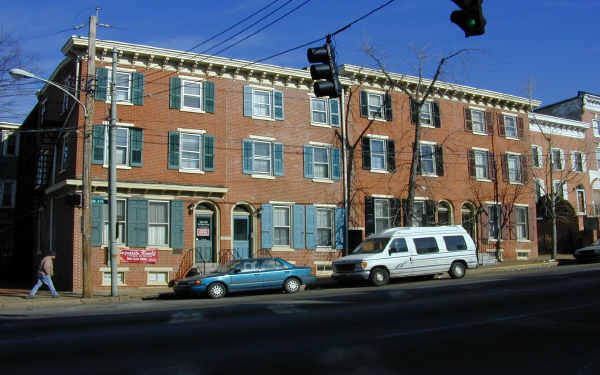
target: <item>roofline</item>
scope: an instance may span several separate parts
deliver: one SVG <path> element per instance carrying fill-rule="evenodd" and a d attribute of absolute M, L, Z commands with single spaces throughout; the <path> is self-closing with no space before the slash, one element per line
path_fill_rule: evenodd
<path fill-rule="evenodd" d="M 533 111 L 536 111 L 544 109 L 560 104 L 570 101 L 574 99 L 577 99 L 581 97 L 580 95 L 577 96 L 569 98 L 553 103 L 538 107 Z"/>
<path fill-rule="evenodd" d="M 532 113 L 530 112 L 528 118 L 534 122 L 537 121 L 561 125 L 569 127 L 579 128 L 582 129 L 586 129 L 590 128 L 590 124 L 586 122 L 575 120 L 559 117 L 544 114 L 536 113 Z"/>
<path fill-rule="evenodd" d="M 22 124 L 13 123 L 7 122 L 0 122 L 0 128 L 2 128 L 7 129 L 5 128 L 12 129 L 18 129 Z"/>

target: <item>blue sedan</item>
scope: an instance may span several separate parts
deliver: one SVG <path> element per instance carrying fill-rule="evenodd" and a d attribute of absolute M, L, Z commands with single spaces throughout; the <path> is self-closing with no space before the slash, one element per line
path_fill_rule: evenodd
<path fill-rule="evenodd" d="M 298 292 L 303 284 L 307 285 L 313 283 L 316 278 L 312 275 L 310 267 L 297 267 L 280 258 L 253 258 L 233 261 L 226 264 L 220 265 L 216 273 L 189 277 L 177 281 L 173 287 L 176 295 L 197 295 L 206 294 L 212 298 L 220 298 L 231 292 L 272 289 L 282 289 L 289 293 Z"/>

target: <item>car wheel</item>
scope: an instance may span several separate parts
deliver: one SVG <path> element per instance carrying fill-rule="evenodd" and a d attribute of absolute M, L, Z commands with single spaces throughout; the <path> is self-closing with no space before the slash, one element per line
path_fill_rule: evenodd
<path fill-rule="evenodd" d="M 226 292 L 226 288 L 225 287 L 222 283 L 216 282 L 211 284 L 210 284 L 207 289 L 207 293 L 210 298 L 217 299 L 225 296 Z"/>
<path fill-rule="evenodd" d="M 376 268 L 371 271 L 370 276 L 370 281 L 372 285 L 377 286 L 382 286 L 388 283 L 389 281 L 389 276 L 388 271 L 382 268 Z"/>
<path fill-rule="evenodd" d="M 456 261 L 452 264 L 449 271 L 449 274 L 451 278 L 456 279 L 461 278 L 465 276 L 465 265 L 461 262 Z"/>
<path fill-rule="evenodd" d="M 294 277 L 287 278 L 284 284 L 284 290 L 288 293 L 295 293 L 299 291 L 301 286 L 301 281 Z"/>

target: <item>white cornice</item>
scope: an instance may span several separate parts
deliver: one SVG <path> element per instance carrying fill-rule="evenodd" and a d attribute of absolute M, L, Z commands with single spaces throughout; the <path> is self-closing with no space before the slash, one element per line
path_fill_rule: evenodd
<path fill-rule="evenodd" d="M 588 123 L 575 120 L 558 117 L 536 113 L 529 113 L 529 130 L 535 132 L 543 132 L 543 133 L 581 139 L 585 138 L 585 132 L 590 126 Z"/>
<path fill-rule="evenodd" d="M 468 86 L 437 81 L 435 85 L 439 95 L 443 96 L 462 97 L 472 104 L 491 102 L 496 106 L 509 108 L 514 107 L 524 109 L 541 105 L 541 101 L 516 96 Z M 345 64 L 340 67 L 340 73 L 348 79 L 351 84 L 359 84 L 384 89 L 389 86 L 387 83 L 387 77 L 382 71 L 348 64 Z M 395 81 L 404 83 L 414 87 L 419 83 L 419 78 L 409 75 L 394 73 L 389 73 L 390 78 Z M 422 84 L 426 87 L 433 81 L 428 79 L 422 79 Z"/>
<path fill-rule="evenodd" d="M 164 184 L 152 183 L 143 183 L 117 182 L 117 189 L 136 190 L 141 190 L 151 192 L 158 192 L 173 191 L 187 193 L 204 193 L 222 195 L 228 192 L 228 188 L 194 185 Z M 46 194 L 50 194 L 69 186 L 72 187 L 80 187 L 82 184 L 82 180 L 78 179 L 66 179 L 50 187 L 45 190 Z M 92 181 L 92 187 L 100 187 L 104 188 L 108 187 L 108 181 Z"/>
<path fill-rule="evenodd" d="M 595 95 L 588 94 L 584 94 L 583 99 L 583 106 L 585 110 L 589 110 L 593 111 L 600 112 L 600 97 Z"/>
<path fill-rule="evenodd" d="M 20 124 L 6 122 L 0 122 L 0 129 L 17 129 L 22 125 Z"/>

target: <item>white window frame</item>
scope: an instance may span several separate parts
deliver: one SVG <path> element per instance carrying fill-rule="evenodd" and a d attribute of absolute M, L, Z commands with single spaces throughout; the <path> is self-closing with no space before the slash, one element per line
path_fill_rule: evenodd
<path fill-rule="evenodd" d="M 122 168 L 126 168 L 130 167 L 130 140 L 131 134 L 128 126 L 115 126 L 116 131 L 122 130 L 126 130 L 127 134 L 127 139 L 126 146 L 115 145 L 115 149 L 117 150 L 125 148 L 125 157 L 126 161 L 124 164 L 117 162 L 115 167 Z M 108 167 L 109 163 L 109 156 L 110 152 L 109 141 L 110 126 L 109 125 L 105 127 L 104 136 L 105 140 L 104 145 L 104 167 Z M 117 135 L 115 132 L 115 142 L 117 139 Z"/>
<path fill-rule="evenodd" d="M 600 123 L 597 119 L 593 119 L 592 121 L 592 125 L 594 137 L 600 137 Z"/>
<path fill-rule="evenodd" d="M 316 276 L 331 276 L 333 272 L 332 265 L 332 261 L 314 261 L 316 272 Z"/>
<path fill-rule="evenodd" d="M 515 211 L 515 234 L 518 241 L 528 241 L 529 235 L 529 213 L 528 206 L 519 206 L 515 205 L 513 208 Z M 524 211 L 525 217 L 524 223 L 521 219 L 519 215 L 520 211 Z M 525 236 L 522 236 L 522 233 L 520 233 L 519 228 L 521 228 L 521 231 L 524 231 Z"/>
<path fill-rule="evenodd" d="M 335 233 L 335 216 L 334 209 L 330 208 L 322 207 L 316 207 L 316 225 L 317 243 L 317 247 L 326 248 L 333 248 L 335 244 L 334 231 Z M 319 226 L 319 212 L 326 212 L 330 219 L 330 227 Z M 324 244 L 326 245 L 319 244 L 320 236 L 319 231 L 327 230 L 329 233 L 329 244 Z"/>
<path fill-rule="evenodd" d="M 536 177 L 534 180 L 534 192 L 536 199 L 536 201 L 543 197 L 545 194 L 546 196 L 545 184 L 544 180 Z"/>
<path fill-rule="evenodd" d="M 571 151 L 571 163 L 572 171 L 579 173 L 583 173 L 586 172 L 586 164 L 585 155 L 583 152 L 579 151 Z M 579 161 L 581 163 L 577 165 Z M 578 159 L 579 156 L 579 160 Z"/>
<path fill-rule="evenodd" d="M 104 268 L 104 266 L 101 270 L 102 274 L 102 286 L 110 286 L 111 284 L 111 273 L 110 268 Z M 118 268 L 117 272 L 118 286 L 126 286 L 125 279 L 125 273 L 130 269 L 126 269 Z"/>
<path fill-rule="evenodd" d="M 496 203 L 497 204 L 488 204 L 488 238 L 492 240 L 496 240 L 501 239 L 502 234 L 501 233 L 501 227 L 502 207 L 501 205 Z M 492 216 L 491 209 L 495 210 L 496 215 L 495 229 L 496 227 L 496 236 L 493 235 L 493 230 L 494 226 L 492 224 Z"/>
<path fill-rule="evenodd" d="M 203 132 L 193 132 L 179 131 L 179 161 L 180 171 L 185 172 L 203 172 L 203 140 Z M 183 146 L 184 141 L 184 137 L 199 137 L 199 149 L 196 151 L 184 151 Z M 183 161 L 186 160 L 196 160 L 183 157 L 184 152 L 193 153 L 198 153 L 198 168 L 193 168 L 185 167 Z"/>
<path fill-rule="evenodd" d="M 274 111 L 274 97 L 273 90 L 271 89 L 252 87 L 252 118 L 270 119 L 268 120 L 273 119 Z M 268 103 L 264 104 L 260 103 L 256 100 L 258 93 L 266 93 L 268 97 Z M 268 112 L 267 116 L 263 114 L 258 114 L 256 108 L 262 106 L 266 108 Z"/>
<path fill-rule="evenodd" d="M 18 156 L 19 152 L 19 134 L 13 130 L 1 129 L 0 132 L 0 136 L 1 144 L 0 142 L 1 156 L 14 157 Z M 15 143 L 15 149 L 14 153 L 8 153 L 8 140 L 12 135 Z"/>
<path fill-rule="evenodd" d="M 328 107 L 329 103 L 328 99 L 324 98 L 314 97 L 310 97 L 311 119 L 311 124 L 322 125 L 330 125 L 329 116 L 329 109 Z M 315 119 L 315 115 L 314 117 L 315 112 L 320 113 L 324 113 L 325 118 L 325 122 L 317 121 Z M 325 107 L 324 111 L 315 109 L 314 101 L 315 102 L 323 102 L 323 103 Z"/>
<path fill-rule="evenodd" d="M 531 145 L 532 161 L 532 167 L 537 168 L 542 168 L 543 166 L 543 151 L 542 147 L 538 145 L 533 144 Z M 536 160 L 537 158 L 537 162 L 536 164 Z"/>
<path fill-rule="evenodd" d="M 489 151 L 481 149 L 473 149 L 473 155 L 475 172 L 475 176 L 477 180 L 490 181 L 489 160 Z M 478 154 L 484 158 L 484 164 L 477 164 L 478 157 L 477 159 Z M 480 175 L 479 170 L 485 171 L 485 175 Z"/>
<path fill-rule="evenodd" d="M 204 106 L 203 108 L 204 102 L 204 80 L 188 78 L 189 77 L 178 77 L 181 81 L 180 96 L 181 94 L 181 103 L 180 110 L 183 111 L 204 113 L 205 111 Z M 187 83 L 194 84 L 198 84 L 200 87 L 200 94 L 198 95 L 189 94 L 185 94 L 185 84 Z M 185 96 L 198 97 L 199 99 L 199 107 L 191 107 L 185 105 Z"/>
<path fill-rule="evenodd" d="M 521 166 L 521 156 L 518 154 L 508 153 L 506 154 L 507 160 L 507 171 L 510 184 L 522 184 L 522 174 L 523 172 Z M 511 168 L 511 161 L 516 163 L 515 168 Z"/>
<path fill-rule="evenodd" d="M 0 180 L 0 208 L 14 208 L 15 206 L 16 188 L 16 181 L 12 180 Z M 9 199 L 9 205 L 5 205 L 4 203 L 6 191 L 6 187 L 7 185 L 11 185 L 11 196 L 7 199 Z"/>
<path fill-rule="evenodd" d="M 553 193 L 556 195 L 559 190 L 562 190 L 562 197 L 564 200 L 568 200 L 568 192 L 567 187 L 568 189 L 567 183 L 560 180 L 553 180 Z"/>
<path fill-rule="evenodd" d="M 368 119 L 385 120 L 385 98 L 384 94 L 380 93 L 371 92 L 367 91 L 367 97 Z M 372 99 L 379 98 L 381 104 L 379 105 L 372 104 Z"/>
<path fill-rule="evenodd" d="M 380 138 L 371 138 L 370 136 L 369 140 L 370 144 L 370 148 L 369 150 L 370 154 L 371 166 L 371 171 L 383 171 L 387 172 L 387 140 Z M 377 168 L 373 167 L 373 164 L 374 156 L 382 156 L 383 158 L 383 168 Z M 381 142 L 382 144 L 383 149 L 382 153 L 373 151 L 374 148 L 373 145 L 374 142 Z"/>
<path fill-rule="evenodd" d="M 117 236 L 116 243 L 119 244 L 126 244 L 127 224 L 127 199 L 116 198 L 117 204 L 117 218 L 116 223 L 119 228 L 119 236 Z M 107 215 L 103 215 L 104 217 L 103 223 L 102 242 L 103 245 L 109 245 L 109 222 L 108 203 L 103 205 L 103 213 L 105 206 Z M 122 219 L 123 220 L 119 220 L 118 211 L 118 206 L 120 202 L 122 202 L 124 215 Z"/>
<path fill-rule="evenodd" d="M 519 134 L 518 133 L 517 120 L 516 116 L 510 115 L 503 115 L 504 121 L 504 133 L 506 138 L 514 139 L 518 139 Z M 513 126 L 512 125 L 511 129 L 514 129 L 514 135 L 509 135 L 508 131 L 509 127 L 508 125 L 511 121 Z"/>
<path fill-rule="evenodd" d="M 391 222 L 392 224 L 391 217 L 392 213 L 391 212 L 391 203 L 390 199 L 374 199 L 373 206 L 373 211 L 374 209 L 373 215 L 374 219 L 375 233 L 378 233 L 385 229 L 391 228 Z M 377 216 L 377 212 L 378 212 L 377 208 L 378 204 L 380 205 L 384 205 L 383 209 L 387 209 L 387 216 Z M 378 228 L 378 220 L 387 220 L 387 225 L 384 229 Z"/>
<path fill-rule="evenodd" d="M 413 226 L 418 227 L 423 227 L 425 222 L 426 207 L 425 206 L 425 200 L 421 198 L 422 199 L 415 199 L 414 202 L 412 215 L 413 219 Z"/>
<path fill-rule="evenodd" d="M 170 275 L 173 271 L 173 267 L 145 267 L 144 270 L 147 276 L 146 281 L 146 285 L 153 286 L 161 286 L 168 285 Z M 166 276 L 164 282 L 162 282 L 151 280 L 151 274 L 165 274 Z"/>
<path fill-rule="evenodd" d="M 117 99 L 118 104 L 132 104 L 132 73 L 136 70 L 132 70 L 119 68 L 116 73 L 119 74 L 128 75 L 128 86 L 126 90 L 127 94 L 127 100 Z M 107 83 L 107 89 L 106 102 L 111 102 L 112 84 L 112 74 L 113 70 L 110 68 L 108 68 Z M 116 86 L 117 93 L 121 90 L 120 92 L 123 92 L 125 87 L 124 85 L 119 86 L 118 82 Z M 120 97 L 117 94 L 117 98 Z"/>
<path fill-rule="evenodd" d="M 292 248 L 293 232 L 292 234 L 293 224 L 292 209 L 290 205 L 273 205 L 273 218 L 272 223 L 273 227 L 272 231 L 273 231 L 272 239 L 274 248 L 280 247 L 281 248 Z M 276 237 L 275 235 L 276 229 L 284 229 L 287 228 L 288 236 L 288 243 L 276 243 Z M 286 210 L 287 212 L 288 224 L 283 223 L 276 223 L 276 216 L 275 214 L 276 210 Z"/>
<path fill-rule="evenodd" d="M 253 139 L 252 156 L 252 175 L 267 176 L 274 176 L 274 170 L 273 162 L 274 164 L 273 155 L 273 142 L 261 140 L 257 140 Z M 269 157 L 256 154 L 256 143 L 263 143 L 268 145 Z M 259 171 L 255 168 L 257 160 L 262 161 L 269 160 L 269 171 L 265 172 L 263 171 Z"/>
<path fill-rule="evenodd" d="M 419 125 L 427 127 L 434 127 L 433 112 L 433 102 L 431 101 L 428 101 L 424 102 L 421 108 L 419 119 Z M 424 113 L 428 113 L 429 117 L 428 121 L 424 121 L 423 116 Z M 423 110 L 426 109 L 426 111 Z"/>
<path fill-rule="evenodd" d="M 313 146 L 313 171 L 315 179 L 323 179 L 330 180 L 331 178 L 332 171 L 331 148 L 327 147 L 319 146 Z M 325 150 L 327 158 L 327 162 L 317 162 L 316 153 L 317 150 Z M 317 176 L 317 165 L 322 166 L 327 165 L 326 171 L 327 169 L 327 176 Z"/>
<path fill-rule="evenodd" d="M 424 142 L 420 142 L 419 147 L 419 154 L 421 170 L 421 175 L 428 176 L 437 176 L 436 169 L 437 165 L 436 154 L 436 144 L 434 143 Z M 432 171 L 427 173 L 424 169 L 423 156 L 423 148 L 424 146 L 432 148 L 431 149 L 431 153 Z"/>
<path fill-rule="evenodd" d="M 556 171 L 560 171 L 564 170 L 565 167 L 564 152 L 562 149 L 558 148 L 552 148 L 550 157 L 552 161 L 552 169 Z M 560 163 L 559 168 L 557 168 L 557 162 L 555 159 L 555 152 L 559 152 L 559 158 L 558 162 Z"/>
<path fill-rule="evenodd" d="M 471 125 L 473 133 L 482 134 L 487 135 L 487 129 L 485 117 L 485 110 L 473 108 L 470 109 L 471 113 Z M 481 113 L 481 122 L 477 122 L 474 120 L 475 116 L 473 115 L 476 113 Z M 480 127 L 476 129 L 475 123 L 476 125 L 476 123 L 480 125 Z"/>
<path fill-rule="evenodd" d="M 170 243 L 170 235 L 169 231 L 171 218 L 170 217 L 170 202 L 162 200 L 148 200 L 148 209 L 149 211 L 152 204 L 157 204 L 166 205 L 167 222 L 150 222 L 150 212 L 148 212 L 148 235 L 147 242 L 149 246 L 164 246 L 168 247 Z M 165 228 L 165 243 L 154 243 L 151 241 L 150 228 L 155 227 Z"/>
<path fill-rule="evenodd" d="M 577 207 L 577 215 L 585 215 L 587 207 L 586 203 L 585 190 L 586 189 L 576 188 L 575 193 L 576 193 Z M 580 196 L 582 199 L 582 201 L 580 201 Z"/>

